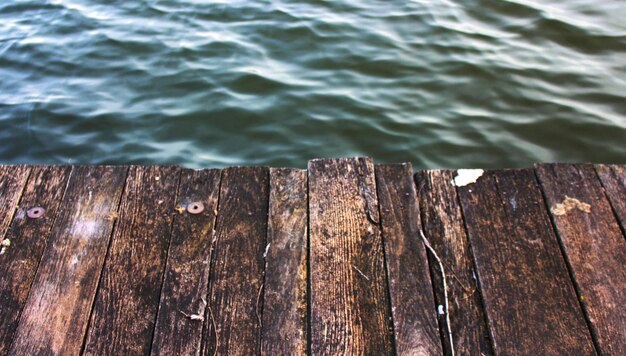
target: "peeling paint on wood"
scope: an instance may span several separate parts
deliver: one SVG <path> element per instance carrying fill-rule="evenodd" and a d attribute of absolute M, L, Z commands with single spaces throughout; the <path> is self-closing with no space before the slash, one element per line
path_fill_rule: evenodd
<path fill-rule="evenodd" d="M 481 169 L 460 169 L 456 171 L 456 175 L 452 181 L 453 185 L 459 187 L 463 187 L 475 183 L 483 174 L 485 172 Z"/>

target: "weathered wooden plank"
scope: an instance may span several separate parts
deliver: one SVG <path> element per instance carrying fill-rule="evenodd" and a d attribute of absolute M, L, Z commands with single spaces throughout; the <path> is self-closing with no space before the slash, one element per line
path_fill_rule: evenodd
<path fill-rule="evenodd" d="M 262 326 L 261 353 L 265 355 L 307 355 L 307 270 L 308 266 L 307 253 L 308 249 L 307 222 L 307 170 L 289 169 L 270 169 L 270 192 L 266 264 Z"/>
<path fill-rule="evenodd" d="M 162 291 L 152 350 L 152 355 L 186 355 L 199 354 L 202 341 L 203 322 L 206 323 L 206 305 L 215 220 L 217 212 L 221 171 L 216 169 L 202 170 L 190 170 L 183 170 L 177 200 L 177 205 L 180 212 L 175 218 Z M 203 203 L 204 211 L 193 215 L 185 210 L 198 203 Z"/>
<path fill-rule="evenodd" d="M 117 220 L 94 305 L 84 353 L 88 355 L 147 354 L 150 349 L 160 294 L 161 285 L 170 238 L 171 224 L 173 218 L 176 193 L 180 176 L 180 168 L 168 166 L 132 166 L 129 170 Z"/>
<path fill-rule="evenodd" d="M 442 345 L 437 324 L 436 310 L 426 250 L 420 235 L 421 223 L 418 202 L 410 164 L 398 164 L 396 165 L 377 165 L 375 169 L 377 190 L 380 207 L 381 222 L 394 331 L 396 352 L 401 355 L 432 354 L 442 354 Z"/>
<path fill-rule="evenodd" d="M 347 159 L 324 159 L 309 161 L 310 267 L 311 299 L 311 350 L 313 354 L 388 354 L 392 352 L 392 339 L 383 250 L 373 164 L 370 158 L 351 158 Z"/>
<path fill-rule="evenodd" d="M 545 355 L 568 354 L 594 354 L 594 347 L 556 238 L 539 188 L 532 170 L 487 171 L 475 182 L 458 188 L 459 195 L 469 235 L 494 348 L 495 354 L 541 354 Z"/>
<path fill-rule="evenodd" d="M 23 308 L 26 301 L 51 229 L 64 193 L 71 170 L 71 166 L 38 166 L 33 168 L 21 198 L 20 203 L 10 227 L 5 237 L 5 241 L 10 241 L 10 246 L 6 247 L 0 258 L 0 355 L 6 354 L 20 317 Z M 33 208 L 40 208 L 45 209 L 45 213 L 37 218 L 28 218 L 28 211 Z"/>
<path fill-rule="evenodd" d="M 415 176 L 418 189 L 424 233 L 444 265 L 448 290 L 450 328 L 455 352 L 459 355 L 492 355 L 491 346 L 479 289 L 474 277 L 475 273 L 472 257 L 455 186 L 453 182 L 454 172 L 447 170 L 433 170 L 431 171 L 418 171 Z M 437 305 L 445 305 L 444 293 L 441 275 L 435 261 L 431 257 L 431 268 Z M 446 333 L 442 337 L 446 354 L 452 354 Z M 440 314 L 440 330 L 448 331 L 445 315 Z"/>
<path fill-rule="evenodd" d="M 0 165 L 0 241 L 3 239 L 11 222 L 14 213 L 31 170 L 31 166 L 17 165 Z"/>
<path fill-rule="evenodd" d="M 626 165 L 602 165 L 595 165 L 595 169 L 606 192 L 607 197 L 620 224 L 622 229 L 622 232 L 626 234 Z"/>
<path fill-rule="evenodd" d="M 266 245 L 267 222 L 269 191 L 269 173 L 266 167 L 235 167 L 223 170 L 216 230 L 216 243 L 211 265 L 209 306 L 205 337 L 204 354 L 208 355 L 219 354 L 259 354 L 260 346 L 264 260 L 263 256 Z"/>
<path fill-rule="evenodd" d="M 14 338 L 10 353 L 15 355 L 34 354 L 76 354 L 80 352 L 98 282 L 102 269 L 127 171 L 127 167 L 110 167 L 106 166 L 90 167 L 74 167 L 58 214 L 54 224 Z"/>
<path fill-rule="evenodd" d="M 587 313 L 594 336 L 601 353 L 609 355 L 622 355 L 626 354 L 626 269 L 626 242 L 600 184 L 591 165 L 537 165 L 537 174 L 540 181 L 562 244 L 584 308 Z"/>

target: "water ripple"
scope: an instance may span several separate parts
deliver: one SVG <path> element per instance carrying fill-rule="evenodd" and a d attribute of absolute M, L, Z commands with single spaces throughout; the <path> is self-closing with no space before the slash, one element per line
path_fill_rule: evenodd
<path fill-rule="evenodd" d="M 105 4 L 91 0 L 32 0 L 0 4 L 0 77 L 0 161 L 4 163 L 110 163 L 179 164 L 192 167 L 261 164 L 304 167 L 308 158 L 368 154 L 382 162 L 411 161 L 419 168 L 527 166 L 536 161 L 585 161 L 626 162 L 626 24 L 626 5 L 616 0 L 590 3 L 580 0 L 552 3 L 535 0 L 370 2 L 351 0 L 331 2 L 244 1 L 156 0 L 137 2 L 115 0 Z"/>

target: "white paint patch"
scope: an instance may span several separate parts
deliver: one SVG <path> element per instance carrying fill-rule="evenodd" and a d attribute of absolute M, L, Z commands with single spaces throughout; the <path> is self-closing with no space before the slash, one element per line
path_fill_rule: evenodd
<path fill-rule="evenodd" d="M 271 244 L 271 242 L 267 244 L 263 255 L 263 258 L 266 258 Z"/>
<path fill-rule="evenodd" d="M 71 231 L 73 236 L 84 238 L 92 238 L 99 230 L 101 224 L 96 220 L 88 220 L 84 221 L 76 221 L 72 227 Z"/>
<path fill-rule="evenodd" d="M 480 176 L 485 172 L 481 169 L 461 169 L 457 171 L 457 175 L 453 180 L 452 184 L 458 187 L 465 186 L 469 184 L 475 183 Z"/>
<path fill-rule="evenodd" d="M 24 209 L 21 209 L 17 210 L 17 211 L 14 219 L 18 220 L 22 220 L 26 217 L 26 213 Z"/>
<path fill-rule="evenodd" d="M 0 245 L 2 246 L 0 250 L 0 255 L 3 255 L 6 251 L 7 249 L 11 244 L 10 238 L 9 240 L 8 238 L 3 240 L 2 241 Z"/>
<path fill-rule="evenodd" d="M 71 268 L 75 268 L 79 261 L 79 257 L 77 255 L 73 255 L 70 261 L 70 266 Z"/>
<path fill-rule="evenodd" d="M 7 248 L 11 245 L 11 243 L 10 239 L 7 238 L 2 241 L 0 245 L 2 246 L 0 250 L 0 255 L 2 255 L 6 252 Z"/>

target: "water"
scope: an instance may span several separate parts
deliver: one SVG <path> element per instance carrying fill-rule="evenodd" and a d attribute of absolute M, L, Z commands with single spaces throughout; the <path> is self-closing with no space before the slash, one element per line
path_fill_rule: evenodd
<path fill-rule="evenodd" d="M 626 162 L 626 3 L 622 0 L 545 2 L 540 0 L 500 1 L 221 1 L 209 3 L 198 0 L 108 1 L 106 6 L 95 0 L 4 0 L 0 6 L 0 163 L 177 164 L 190 167 L 220 167 L 230 165 L 261 165 L 305 167 L 308 158 L 369 155 L 381 162 L 411 161 L 416 168 L 528 166 L 539 161 Z"/>

